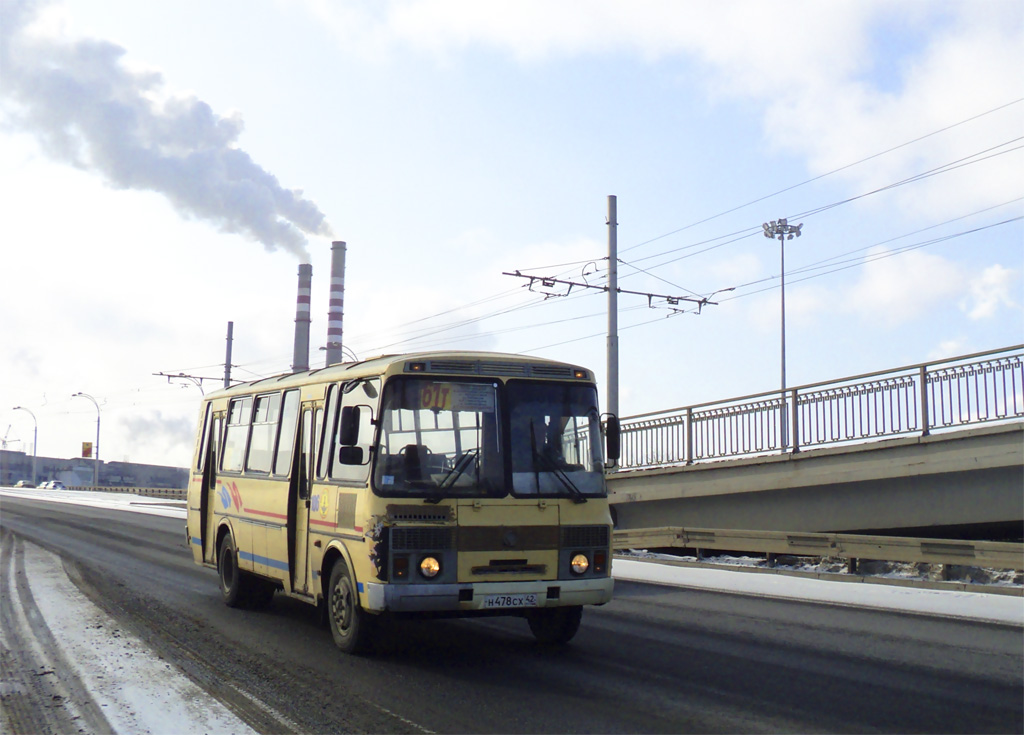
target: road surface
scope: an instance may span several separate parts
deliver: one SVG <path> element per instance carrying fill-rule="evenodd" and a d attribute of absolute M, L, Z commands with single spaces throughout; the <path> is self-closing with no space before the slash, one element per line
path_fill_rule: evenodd
<path fill-rule="evenodd" d="M 105 509 L 5 498 L 0 499 L 4 584 L 3 680 L 0 688 L 5 714 L 15 732 L 64 731 L 63 708 L 48 702 L 40 715 L 47 676 L 33 676 L 33 654 L 14 633 L 9 590 L 28 542 L 60 554 L 72 581 L 124 631 L 132 634 L 256 732 L 841 732 L 1024 732 L 1024 629 L 1018 626 L 721 593 L 619 581 L 611 604 L 585 611 L 583 628 L 568 648 L 552 648 L 537 645 L 523 620 L 512 618 L 395 623 L 391 640 L 371 657 L 339 654 L 313 608 L 279 596 L 266 612 L 230 610 L 221 603 L 215 572 L 193 565 L 181 520 Z M 77 712 L 95 732 L 111 726 L 99 707 L 90 707 L 88 692 L 77 691 Z M 21 693 L 11 682 L 36 682 L 35 693 Z"/>

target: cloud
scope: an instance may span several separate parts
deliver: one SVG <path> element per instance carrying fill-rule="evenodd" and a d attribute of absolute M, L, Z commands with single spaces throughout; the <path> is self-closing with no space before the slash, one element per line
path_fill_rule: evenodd
<path fill-rule="evenodd" d="M 870 250 L 860 279 L 843 294 L 842 310 L 860 315 L 865 318 L 875 320 L 891 327 L 921 317 L 940 305 L 962 294 L 966 284 L 966 280 L 959 266 L 943 257 L 918 251 L 907 252 L 893 257 L 882 257 L 888 250 L 877 247 Z"/>
<path fill-rule="evenodd" d="M 928 353 L 927 360 L 934 361 L 946 359 L 952 356 L 965 354 L 968 350 L 968 341 L 963 339 L 949 339 L 940 342 L 937 346 Z"/>
<path fill-rule="evenodd" d="M 307 7 L 337 34 L 342 48 L 371 49 L 374 56 L 410 49 L 432 55 L 442 63 L 454 54 L 483 50 L 508 55 L 523 64 L 542 64 L 554 57 L 625 53 L 653 62 L 673 59 L 693 62 L 682 73 L 699 76 L 709 98 L 752 100 L 762 107 L 766 142 L 774 148 L 803 157 L 811 174 L 826 173 L 1021 98 L 1019 71 L 1024 65 L 1024 7 L 1016 0 L 897 3 L 878 0 L 796 1 L 783 4 L 751 0 L 714 1 L 638 0 L 627 3 L 616 0 L 528 0 L 480 2 L 473 0 L 410 0 L 337 4 L 307 0 Z M 839 173 L 860 194 L 1018 137 L 1024 104 L 942 134 Z M 925 217 L 948 213 L 951 204 L 964 210 L 1002 203 L 1009 184 L 1021 183 L 1021 153 L 1003 154 L 958 170 L 955 187 L 943 175 L 895 192 L 902 206 Z"/>
<path fill-rule="evenodd" d="M 153 410 L 145 413 L 134 412 L 129 415 L 124 415 L 116 425 L 120 437 L 119 452 L 113 455 L 108 455 L 108 459 L 121 455 L 168 455 L 188 457 L 194 441 L 196 427 L 195 418 L 168 415 L 158 410 Z"/>
<path fill-rule="evenodd" d="M 112 188 L 154 191 L 163 195 L 181 215 L 210 222 L 223 231 L 242 235 L 260 242 L 269 250 L 284 249 L 306 259 L 306 235 L 331 236 L 331 231 L 323 213 L 299 191 L 287 189 L 236 145 L 243 126 L 240 115 L 221 116 L 198 97 L 169 93 L 159 72 L 130 70 L 122 47 L 102 40 L 62 38 L 42 33 L 33 25 L 39 5 L 23 0 L 6 0 L 0 8 L 0 66 L 4 69 L 0 112 L 7 126 L 31 133 L 51 158 L 98 174 Z"/>
<path fill-rule="evenodd" d="M 975 320 L 993 318 L 1001 306 L 1010 307 L 1018 306 L 1011 296 L 1011 287 L 1020 279 L 1017 271 L 995 264 L 985 269 L 978 277 L 971 279 L 969 286 L 970 295 L 962 304 L 962 308 L 966 311 L 970 319 Z"/>

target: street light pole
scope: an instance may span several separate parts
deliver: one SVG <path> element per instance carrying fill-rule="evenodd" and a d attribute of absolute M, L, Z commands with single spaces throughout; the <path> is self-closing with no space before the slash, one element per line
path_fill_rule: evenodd
<path fill-rule="evenodd" d="M 11 410 L 22 410 L 27 412 L 32 416 L 34 424 L 33 441 L 33 449 L 32 476 L 31 481 L 34 486 L 36 484 L 37 470 L 37 419 L 32 411 L 24 407 L 17 406 Z"/>
<path fill-rule="evenodd" d="M 790 240 L 801 235 L 802 223 L 797 225 L 789 225 L 787 219 L 783 218 L 778 220 L 763 224 L 764 237 L 773 239 L 777 238 L 780 242 L 781 305 L 781 398 L 780 427 L 781 447 L 782 451 L 786 451 L 788 444 L 788 412 L 786 392 L 786 348 L 785 325 L 785 272 L 784 243 L 786 239 Z"/>
<path fill-rule="evenodd" d="M 94 472 L 93 487 L 99 487 L 98 479 L 100 458 L 99 449 L 100 427 L 100 410 L 98 402 L 90 395 L 80 392 L 73 394 L 73 397 L 81 397 L 86 398 L 93 402 L 97 410 L 96 435 L 96 440 L 94 448 Z"/>

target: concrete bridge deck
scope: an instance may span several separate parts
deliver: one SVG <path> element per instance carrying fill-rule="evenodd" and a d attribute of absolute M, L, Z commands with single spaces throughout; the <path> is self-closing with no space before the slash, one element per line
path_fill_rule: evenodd
<path fill-rule="evenodd" d="M 627 529 L 676 525 L 709 528 L 818 532 L 907 533 L 924 536 L 972 536 L 978 538 L 1020 538 L 1024 530 L 1024 421 L 919 436 L 901 437 L 867 443 L 764 456 L 736 458 L 698 464 L 614 472 L 607 477 L 618 528 Z"/>

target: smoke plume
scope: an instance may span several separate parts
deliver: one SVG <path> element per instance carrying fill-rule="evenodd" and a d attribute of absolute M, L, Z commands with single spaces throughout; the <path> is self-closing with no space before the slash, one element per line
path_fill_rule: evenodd
<path fill-rule="evenodd" d="M 253 238 L 269 250 L 284 249 L 306 260 L 306 235 L 330 237 L 332 233 L 323 213 L 298 190 L 283 188 L 277 178 L 255 163 L 236 143 L 243 126 L 240 116 L 221 117 L 206 103 L 194 97 L 168 94 L 160 73 L 131 71 L 123 64 L 124 49 L 110 42 L 89 39 L 61 40 L 30 32 L 40 4 L 29 0 L 1 0 L 0 5 L 0 67 L 4 72 L 0 91 L 0 110 L 5 126 L 33 134 L 49 157 L 97 173 L 113 188 L 149 190 L 163 194 L 180 214 L 208 221 L 223 231 Z"/>

